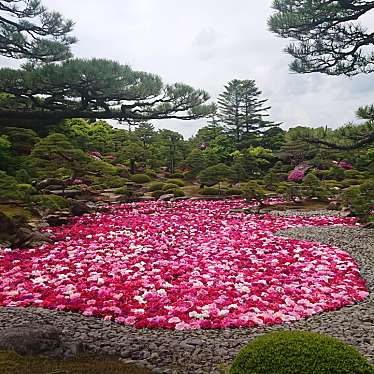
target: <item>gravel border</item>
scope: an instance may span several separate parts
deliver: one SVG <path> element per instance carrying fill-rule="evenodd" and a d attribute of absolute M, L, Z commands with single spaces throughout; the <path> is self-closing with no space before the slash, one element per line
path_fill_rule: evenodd
<path fill-rule="evenodd" d="M 367 283 L 370 294 L 363 302 L 331 312 L 322 313 L 287 325 L 246 329 L 204 330 L 173 331 L 169 330 L 140 330 L 107 321 L 83 316 L 79 314 L 36 308 L 0 308 L 0 330 L 16 324 L 46 323 L 62 329 L 68 338 L 83 341 L 89 351 L 107 354 L 120 355 L 125 362 L 152 369 L 152 373 L 189 374 L 200 374 L 207 373 L 214 374 L 223 373 L 243 346 L 252 339 L 266 332 L 281 329 L 301 329 L 329 334 L 357 347 L 374 364 L 374 230 L 367 230 L 359 227 L 332 226 L 328 227 L 300 227 L 282 231 L 276 235 L 324 243 L 336 246 L 350 253 L 356 260 Z M 321 214 L 321 212 L 301 212 L 277 212 L 278 215 L 306 215 Z"/>

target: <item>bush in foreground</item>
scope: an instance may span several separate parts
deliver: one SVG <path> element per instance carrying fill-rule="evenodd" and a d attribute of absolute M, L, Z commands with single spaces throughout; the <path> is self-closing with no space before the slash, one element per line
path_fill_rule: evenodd
<path fill-rule="evenodd" d="M 374 368 L 355 348 L 333 337 L 302 331 L 281 331 L 263 335 L 251 342 L 241 350 L 234 361 L 229 373 L 234 374 L 344 374 L 374 374 Z"/>

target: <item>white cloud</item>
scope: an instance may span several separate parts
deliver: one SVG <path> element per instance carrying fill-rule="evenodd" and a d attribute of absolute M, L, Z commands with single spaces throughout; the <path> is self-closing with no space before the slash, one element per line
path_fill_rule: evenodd
<path fill-rule="evenodd" d="M 267 20 L 271 12 L 271 0 L 252 1 L 244 0 L 227 1 L 221 0 L 105 0 L 42 0 L 47 7 L 59 11 L 76 22 L 75 33 L 79 40 L 73 51 L 79 57 L 102 57 L 117 60 L 134 68 L 158 74 L 168 83 L 183 82 L 208 91 L 214 99 L 223 90 L 223 86 L 231 79 L 254 79 L 272 107 L 271 113 L 274 121 L 284 121 L 284 127 L 300 124 L 316 126 L 324 125 L 337 126 L 354 119 L 354 112 L 359 105 L 372 103 L 374 91 L 371 75 L 350 78 L 330 77 L 317 74 L 309 75 L 291 74 L 288 69 L 290 58 L 282 52 L 288 41 L 277 37 L 267 30 Z M 206 122 L 202 120 L 194 122 L 162 121 L 154 125 L 181 131 L 186 137 L 191 135 Z M 0 59 L 0 65 L 13 64 L 10 60 Z M 372 24 L 373 18 L 366 18 L 366 24 Z"/>

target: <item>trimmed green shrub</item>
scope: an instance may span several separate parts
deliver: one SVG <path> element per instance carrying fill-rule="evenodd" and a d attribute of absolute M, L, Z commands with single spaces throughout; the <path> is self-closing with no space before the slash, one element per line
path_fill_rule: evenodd
<path fill-rule="evenodd" d="M 30 184 L 22 183 L 24 184 L 18 184 L 17 183 L 16 188 L 22 196 L 22 200 L 23 200 L 26 202 L 30 202 L 30 199 L 31 195 L 37 193 L 36 189 Z"/>
<path fill-rule="evenodd" d="M 317 198 L 322 199 L 326 198 L 329 194 L 327 189 L 325 188 L 324 187 L 318 177 L 313 173 L 308 173 L 304 178 L 301 184 L 301 193 L 303 197 L 308 198 L 312 198 L 316 197 Z"/>
<path fill-rule="evenodd" d="M 151 192 L 159 190 L 163 190 L 162 189 L 164 185 L 164 183 L 162 182 L 151 182 L 148 186 L 149 191 Z"/>
<path fill-rule="evenodd" d="M 144 174 L 135 174 L 131 176 L 131 179 L 133 182 L 141 184 L 150 182 L 151 180 L 151 179 L 148 175 Z"/>
<path fill-rule="evenodd" d="M 175 184 L 171 183 L 166 183 L 162 188 L 163 191 L 166 191 L 172 189 L 178 188 L 179 186 Z"/>
<path fill-rule="evenodd" d="M 106 186 L 106 188 L 119 188 L 125 185 L 125 184 L 128 180 L 124 178 L 117 176 L 110 175 L 103 177 L 99 178 L 99 184 L 102 184 Z"/>
<path fill-rule="evenodd" d="M 301 200 L 303 196 L 302 193 L 302 188 L 298 183 L 292 182 L 281 182 L 278 186 L 276 192 L 283 195 L 283 196 L 286 200 L 293 201 Z"/>
<path fill-rule="evenodd" d="M 15 176 L 18 182 L 20 183 L 24 183 L 28 184 L 30 183 L 32 178 L 31 177 L 27 171 L 28 170 L 22 169 L 20 169 L 16 171 Z"/>
<path fill-rule="evenodd" d="M 157 199 L 161 196 L 165 194 L 166 194 L 166 192 L 162 190 L 156 190 L 157 191 L 153 191 L 151 194 L 151 196 L 156 198 Z"/>
<path fill-rule="evenodd" d="M 232 196 L 236 196 L 244 194 L 242 193 L 244 192 L 240 189 L 232 188 L 228 188 L 230 189 L 225 190 L 225 195 Z"/>
<path fill-rule="evenodd" d="M 335 189 L 335 191 L 340 190 L 338 189 L 342 188 L 342 183 L 336 180 L 325 180 L 322 182 L 323 186 L 324 186 L 329 189 Z"/>
<path fill-rule="evenodd" d="M 117 194 L 121 194 L 125 195 L 129 197 L 130 195 L 131 197 L 133 193 L 125 187 L 121 187 L 114 190 L 116 191 L 113 191 Z"/>
<path fill-rule="evenodd" d="M 288 174 L 286 173 L 276 173 L 277 178 L 279 182 L 286 181 L 288 180 Z"/>
<path fill-rule="evenodd" d="M 53 211 L 61 210 L 69 208 L 69 203 L 64 197 L 56 195 L 51 194 L 49 195 L 36 195 L 31 197 L 31 202 L 32 202 L 43 208 Z"/>
<path fill-rule="evenodd" d="M 174 193 L 176 189 L 174 188 L 172 189 L 168 189 L 170 190 L 163 191 L 163 194 L 174 194 Z"/>
<path fill-rule="evenodd" d="M 178 179 L 170 179 L 166 181 L 166 183 L 173 184 L 174 184 L 180 187 L 184 187 L 185 185 L 185 184 L 182 180 Z"/>
<path fill-rule="evenodd" d="M 200 194 L 205 196 L 210 195 L 218 195 L 223 192 L 221 189 L 221 191 L 217 188 L 213 187 L 209 187 L 205 186 L 204 188 L 199 190 L 199 192 Z"/>
<path fill-rule="evenodd" d="M 361 184 L 362 182 L 361 180 L 357 179 L 344 179 L 341 183 L 342 187 L 345 188 L 352 186 Z"/>
<path fill-rule="evenodd" d="M 158 177 L 157 176 L 157 174 L 154 170 L 148 169 L 146 171 L 145 169 L 145 174 L 152 178 Z"/>
<path fill-rule="evenodd" d="M 370 179 L 361 185 L 357 186 L 352 186 L 348 188 L 343 191 L 340 197 L 341 201 L 345 206 L 349 208 L 353 215 L 357 216 L 361 222 L 366 222 L 372 219 L 371 213 L 374 202 L 374 179 Z"/>
<path fill-rule="evenodd" d="M 328 179 L 334 179 L 340 181 L 342 181 L 345 177 L 345 170 L 336 166 L 332 166 L 328 171 L 327 176 Z"/>
<path fill-rule="evenodd" d="M 253 180 L 241 185 L 243 191 L 243 195 L 245 199 L 249 202 L 254 200 L 255 201 L 262 205 L 264 200 L 266 196 L 266 192 L 264 189 L 263 185 L 261 185 L 255 180 Z"/>
<path fill-rule="evenodd" d="M 184 197 L 185 195 L 184 191 L 180 189 L 175 189 L 174 192 L 173 191 L 175 197 Z"/>
<path fill-rule="evenodd" d="M 353 169 L 349 170 L 345 170 L 344 175 L 345 173 L 345 178 L 350 179 L 362 179 L 364 177 L 363 173 L 357 170 Z"/>
<path fill-rule="evenodd" d="M 300 331 L 280 331 L 263 335 L 253 340 L 239 352 L 232 365 L 229 372 L 231 374 L 308 374 L 374 374 L 374 367 L 359 353 L 357 349 L 335 338 L 328 336 L 315 333 Z"/>
<path fill-rule="evenodd" d="M 94 185 L 90 185 L 90 189 L 97 191 L 106 189 L 106 185 L 98 184 L 92 184 Z"/>
<path fill-rule="evenodd" d="M 69 185 L 68 188 L 70 190 L 75 190 L 79 191 L 82 190 L 82 185 L 78 184 L 73 184 L 75 185 Z"/>
<path fill-rule="evenodd" d="M 173 173 L 175 174 L 171 174 L 170 177 L 171 178 L 175 179 L 175 178 L 179 179 L 182 178 L 182 180 L 185 176 L 185 174 L 183 173 Z"/>
<path fill-rule="evenodd" d="M 24 196 L 24 194 L 19 190 L 17 190 L 17 181 L 14 177 L 9 175 L 5 172 L 0 170 L 0 200 L 6 201 L 7 200 L 22 200 Z"/>

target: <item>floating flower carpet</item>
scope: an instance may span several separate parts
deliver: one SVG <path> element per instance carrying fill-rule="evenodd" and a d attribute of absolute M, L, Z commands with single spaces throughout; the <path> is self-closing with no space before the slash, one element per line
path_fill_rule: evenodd
<path fill-rule="evenodd" d="M 297 216 L 286 217 L 248 214 L 229 210 L 247 206 L 243 200 L 212 201 L 187 200 L 179 202 L 152 202 L 125 204 L 108 207 L 106 211 L 75 218 L 69 225 L 46 229 L 53 234 L 54 243 L 25 250 L 0 249 L 0 306 L 36 307 L 79 312 L 87 316 L 93 316 L 140 328 L 193 329 L 253 327 L 259 325 L 270 325 L 293 321 L 325 311 L 334 310 L 360 301 L 368 296 L 366 285 L 354 260 L 341 249 L 322 244 L 274 236 L 276 231 L 303 226 L 355 225 L 355 219 L 326 216 L 301 217 Z"/>

